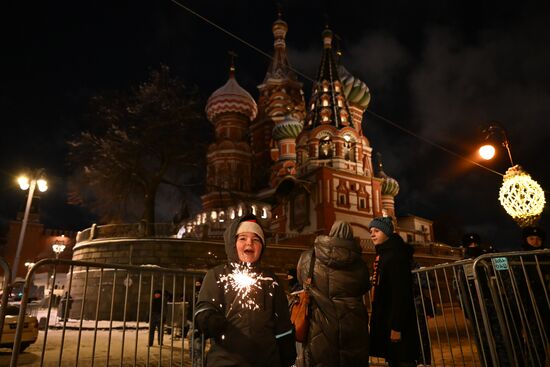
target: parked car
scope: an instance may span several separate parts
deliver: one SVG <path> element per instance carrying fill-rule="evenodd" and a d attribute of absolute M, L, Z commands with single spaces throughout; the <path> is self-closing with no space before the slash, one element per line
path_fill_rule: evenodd
<path fill-rule="evenodd" d="M 0 348 L 13 348 L 17 326 L 19 306 L 9 305 L 6 309 L 6 314 L 4 322 L 4 326 L 0 341 Z M 21 340 L 20 351 L 24 350 L 38 339 L 38 321 L 35 316 L 25 315 L 24 327 Z"/>

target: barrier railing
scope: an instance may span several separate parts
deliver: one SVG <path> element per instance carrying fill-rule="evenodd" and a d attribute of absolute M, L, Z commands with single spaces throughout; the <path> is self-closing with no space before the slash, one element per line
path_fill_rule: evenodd
<path fill-rule="evenodd" d="M 122 365 L 202 365 L 203 344 L 196 345 L 196 333 L 189 333 L 189 342 L 185 337 L 185 331 L 194 329 L 192 317 L 196 294 L 195 282 L 203 277 L 204 273 L 148 266 L 119 265 L 57 259 L 43 259 L 30 268 L 25 280 L 10 366 L 17 366 L 25 321 L 29 303 L 29 292 L 34 274 L 44 270 L 52 274 L 52 284 L 49 290 L 49 298 L 43 302 L 44 308 L 38 315 L 44 328 L 35 344 L 41 343 L 39 365 L 107 365 L 111 363 Z M 60 298 L 58 309 L 54 309 L 56 269 L 61 266 L 68 267 L 65 294 Z M 163 296 L 160 316 L 153 314 L 153 294 L 158 289 Z M 165 334 L 170 330 L 170 341 L 165 344 Z M 154 346 L 156 339 L 160 345 Z"/>
<path fill-rule="evenodd" d="M 479 366 L 543 366 L 550 361 L 548 337 L 550 325 L 550 305 L 548 294 L 550 283 L 550 249 L 537 251 L 497 253 L 484 255 L 474 260 L 467 260 L 414 270 L 415 282 L 415 300 L 418 330 L 421 344 L 420 361 L 423 365 Z"/>
<path fill-rule="evenodd" d="M 202 366 L 205 348 L 209 348 L 194 330 L 192 315 L 197 292 L 195 282 L 203 277 L 203 273 L 149 266 L 136 266 L 50 259 L 38 261 L 29 271 L 25 282 L 10 366 L 17 366 L 25 315 L 28 310 L 29 291 L 34 273 L 47 270 L 53 279 L 48 292 L 50 296 L 36 313 L 43 327 L 33 352 L 40 355 L 40 365 L 92 365 L 97 364 Z M 541 366 L 550 363 L 549 351 L 550 303 L 549 298 L 550 276 L 550 250 L 498 253 L 484 255 L 474 260 L 465 260 L 413 270 L 416 317 L 420 345 L 418 364 L 426 366 Z M 153 323 L 152 302 L 155 288 L 167 297 L 161 309 L 161 342 L 170 334 L 170 341 L 162 346 L 149 345 L 151 340 L 150 327 Z M 60 265 L 68 269 L 65 292 L 56 310 L 54 283 Z M 3 310 L 7 300 L 9 282 L 5 282 L 2 300 Z M 386 365 L 383 359 L 371 358 L 371 365 Z M 0 259 L 4 274 L 10 276 L 9 266 Z"/>
<path fill-rule="evenodd" d="M 4 328 L 4 324 L 8 302 L 9 295 L 11 291 L 11 270 L 9 264 L 2 258 L 0 258 L 0 267 L 3 271 L 3 275 L 4 281 L 2 287 L 2 294 L 0 306 L 0 341 L 2 338 Z"/>

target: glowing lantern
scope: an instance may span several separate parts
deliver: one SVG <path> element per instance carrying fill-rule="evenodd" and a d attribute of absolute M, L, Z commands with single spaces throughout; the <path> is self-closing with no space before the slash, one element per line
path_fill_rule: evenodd
<path fill-rule="evenodd" d="M 503 183 L 500 189 L 499 196 L 499 201 L 509 215 L 522 227 L 535 225 L 544 209 L 545 201 L 544 191 L 538 183 L 529 176 L 518 164 L 509 168 L 504 176 Z"/>
<path fill-rule="evenodd" d="M 479 153 L 482 158 L 486 160 L 489 160 L 493 158 L 495 154 L 495 148 L 491 145 L 485 145 L 479 148 Z"/>

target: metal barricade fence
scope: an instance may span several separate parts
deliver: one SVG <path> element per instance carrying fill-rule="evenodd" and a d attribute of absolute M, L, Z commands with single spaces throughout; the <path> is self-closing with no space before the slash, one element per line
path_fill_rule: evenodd
<path fill-rule="evenodd" d="M 17 366 L 25 316 L 28 312 L 29 294 L 34 274 L 46 271 L 51 282 L 48 295 L 37 314 L 42 327 L 33 352 L 40 355 L 36 365 L 81 366 L 108 365 L 202 366 L 204 362 L 204 351 L 207 346 L 199 334 L 194 332 L 193 315 L 197 290 L 194 283 L 203 277 L 205 273 L 165 268 L 152 265 L 143 266 L 112 264 L 54 259 L 43 259 L 30 268 L 25 280 L 10 366 Z M 60 268 L 68 269 L 63 296 L 56 311 L 54 300 L 56 293 L 54 287 Z M 162 295 L 160 318 L 153 314 L 153 295 L 158 289 Z M 184 333 L 189 330 L 188 339 Z M 198 344 L 196 338 L 201 338 Z"/>
<path fill-rule="evenodd" d="M 550 250 L 498 253 L 484 255 L 474 260 L 466 260 L 413 270 L 415 280 L 414 289 L 418 331 L 421 345 L 419 361 L 420 365 L 443 366 L 544 366 L 550 363 L 548 336 L 550 325 L 550 304 L 549 300 L 550 274 Z"/>
<path fill-rule="evenodd" d="M 2 258 L 0 258 L 0 267 L 3 272 L 3 277 L 4 281 L 2 285 L 2 294 L 0 306 L 0 341 L 2 338 L 2 334 L 3 334 L 6 311 L 8 304 L 8 298 L 11 291 L 11 269 L 8 263 Z"/>
<path fill-rule="evenodd" d="M 486 365 L 515 366 L 543 366 L 550 364 L 549 345 L 550 323 L 550 303 L 549 299 L 550 279 L 550 250 L 538 250 L 540 251 L 503 253 L 482 256 L 474 261 L 474 279 L 478 297 L 481 301 L 481 311 L 486 337 L 484 352 L 486 359 L 492 361 Z"/>
<path fill-rule="evenodd" d="M 195 281 L 202 278 L 204 273 L 148 266 L 121 265 L 50 259 L 43 259 L 32 267 L 26 277 L 11 363 L 12 367 L 17 366 L 23 321 L 28 306 L 29 290 L 34 273 L 46 270 L 51 276 L 50 297 L 38 313 L 44 327 L 38 340 L 41 365 L 133 365 L 202 366 L 207 345 L 202 337 L 195 332 L 192 317 L 196 294 Z M 430 366 L 543 366 L 550 362 L 549 351 L 550 304 L 549 297 L 550 275 L 550 250 L 486 254 L 474 260 L 466 260 L 413 270 L 416 314 L 420 342 L 419 365 Z M 168 323 L 160 330 L 170 330 L 170 341 L 161 346 L 149 346 L 153 289 L 158 289 L 168 297 L 162 307 L 162 317 Z M 68 268 L 64 298 L 56 311 L 54 307 L 54 286 L 59 267 Z M 385 365 L 383 359 L 371 358 L 371 365 Z M 9 282 L 5 282 L 2 303 L 6 302 Z M 10 276 L 9 267 L 0 259 L 5 275 Z M 186 341 L 185 329 L 191 330 Z"/>

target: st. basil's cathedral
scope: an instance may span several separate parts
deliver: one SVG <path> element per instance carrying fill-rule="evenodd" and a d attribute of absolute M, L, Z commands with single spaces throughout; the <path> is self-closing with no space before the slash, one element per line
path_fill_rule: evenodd
<path fill-rule="evenodd" d="M 340 62 L 339 54 L 333 47 L 333 32 L 327 28 L 322 33 L 323 52 L 309 102 L 305 101 L 302 83 L 290 66 L 286 49 L 287 22 L 279 18 L 272 25 L 274 44 L 273 56 L 263 81 L 258 86 L 259 97 L 256 101 L 250 93 L 239 85 L 235 65 L 231 65 L 227 82 L 209 97 L 205 110 L 207 118 L 214 125 L 215 141 L 208 147 L 206 193 L 202 197 L 203 211 L 181 227 L 178 237 L 214 237 L 221 234 L 229 221 L 248 212 L 257 215 L 277 243 L 306 241 L 318 234 L 327 234 L 334 220 L 348 221 L 352 226 L 355 234 L 365 244 L 369 243 L 368 223 L 376 216 L 392 216 L 399 234 L 408 242 L 425 243 L 434 242 L 432 221 L 415 216 L 396 218 L 394 200 L 399 191 L 398 182 L 383 171 L 380 158 L 374 168 L 371 143 L 362 130 L 363 115 L 371 100 L 371 94 L 366 84 L 348 72 Z"/>

